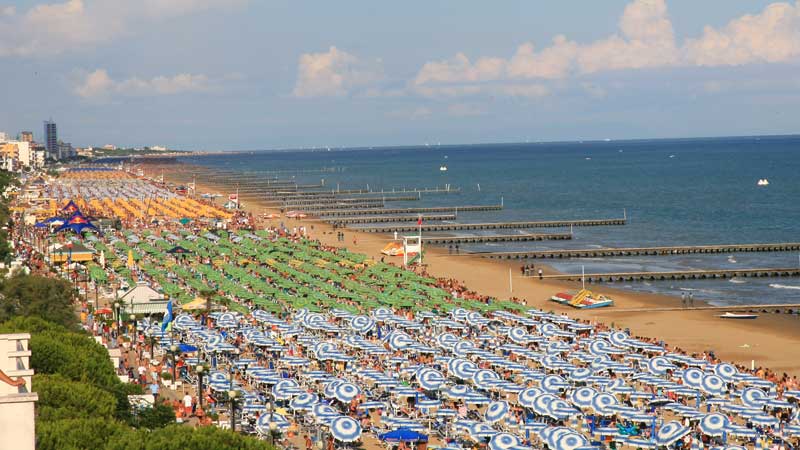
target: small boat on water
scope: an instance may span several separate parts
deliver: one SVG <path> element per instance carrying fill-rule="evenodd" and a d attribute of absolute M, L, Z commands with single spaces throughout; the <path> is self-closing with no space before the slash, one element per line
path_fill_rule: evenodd
<path fill-rule="evenodd" d="M 769 183 L 768 179 L 764 178 L 765 179 L 759 179 L 757 182 L 757 186 L 768 186 L 769 184 Z"/>
<path fill-rule="evenodd" d="M 752 320 L 758 318 L 758 314 L 744 313 L 739 313 L 727 312 L 718 316 L 718 317 L 724 319 Z"/>
<path fill-rule="evenodd" d="M 613 305 L 613 300 L 602 295 L 596 295 L 586 289 L 582 289 L 575 294 L 563 293 L 558 293 L 552 296 L 550 300 L 560 304 L 568 305 L 578 309 L 590 309 L 611 306 Z"/>
<path fill-rule="evenodd" d="M 446 172 L 448 170 L 447 166 L 443 165 L 441 166 L 440 166 L 439 170 L 442 172 Z"/>

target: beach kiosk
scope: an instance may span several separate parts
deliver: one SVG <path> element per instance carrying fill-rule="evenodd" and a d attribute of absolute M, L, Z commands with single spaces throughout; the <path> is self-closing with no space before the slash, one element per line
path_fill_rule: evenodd
<path fill-rule="evenodd" d="M 165 314 L 167 311 L 167 305 L 168 301 L 163 294 L 155 290 L 147 282 L 138 282 L 135 286 L 120 297 L 123 303 L 122 312 L 128 314 L 146 315 L 159 314 Z"/>

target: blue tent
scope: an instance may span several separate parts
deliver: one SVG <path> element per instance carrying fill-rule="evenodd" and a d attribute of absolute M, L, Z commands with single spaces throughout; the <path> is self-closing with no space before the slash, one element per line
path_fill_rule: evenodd
<path fill-rule="evenodd" d="M 92 223 L 79 212 L 77 212 L 70 217 L 65 223 L 54 231 L 58 232 L 69 229 L 76 233 L 76 234 L 80 234 L 84 229 L 88 228 L 97 231 L 99 231 Z"/>
<path fill-rule="evenodd" d="M 406 428 L 399 428 L 399 429 L 379 435 L 379 439 L 383 441 L 394 442 L 428 442 L 428 436 Z"/>

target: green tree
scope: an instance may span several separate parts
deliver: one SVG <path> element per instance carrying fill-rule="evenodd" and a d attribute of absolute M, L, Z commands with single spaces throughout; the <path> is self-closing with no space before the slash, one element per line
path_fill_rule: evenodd
<path fill-rule="evenodd" d="M 6 281 L 0 290 L 1 297 L 0 302 L 0 322 L 19 316 L 36 316 L 51 322 L 59 324 L 69 328 L 77 328 L 78 320 L 72 305 L 72 286 L 67 282 L 63 280 L 27 275 L 17 275 Z"/>
<path fill-rule="evenodd" d="M 77 382 L 68 380 L 60 375 L 48 375 L 36 374 L 33 379 L 33 390 L 39 394 L 39 400 L 37 407 L 37 418 L 41 421 L 51 421 L 65 419 L 88 418 L 100 418 L 111 419 L 115 413 L 117 401 L 113 395 L 88 383 Z"/>
<path fill-rule="evenodd" d="M 133 416 L 129 421 L 130 423 L 138 428 L 151 429 L 161 428 L 175 423 L 175 413 L 171 406 L 164 403 L 159 403 L 151 408 L 145 408 L 137 412 Z"/>
<path fill-rule="evenodd" d="M 36 431 L 37 449 L 42 450 L 80 450 L 89 449 L 96 450 L 108 448 L 110 443 L 125 441 L 127 436 L 135 437 L 136 433 L 128 426 L 118 421 L 101 418 L 92 418 L 88 419 L 72 419 L 52 421 L 39 420 L 36 425 Z M 141 448 L 141 443 L 128 447 L 132 449 Z"/>

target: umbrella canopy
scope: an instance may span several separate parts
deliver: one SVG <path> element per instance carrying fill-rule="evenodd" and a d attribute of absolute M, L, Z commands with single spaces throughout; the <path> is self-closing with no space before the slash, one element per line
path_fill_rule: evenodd
<path fill-rule="evenodd" d="M 350 417 L 342 416 L 333 419 L 330 423 L 330 432 L 334 439 L 343 442 L 352 442 L 357 440 L 361 437 L 362 429 L 359 423 Z"/>
<path fill-rule="evenodd" d="M 405 428 L 399 428 L 399 429 L 379 435 L 379 440 L 390 442 L 428 442 L 428 436 L 424 434 Z"/>

